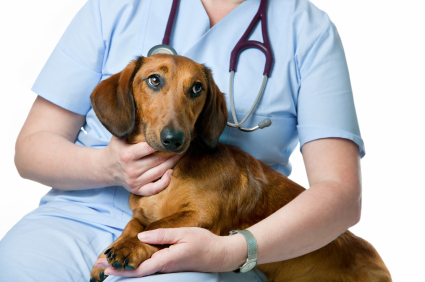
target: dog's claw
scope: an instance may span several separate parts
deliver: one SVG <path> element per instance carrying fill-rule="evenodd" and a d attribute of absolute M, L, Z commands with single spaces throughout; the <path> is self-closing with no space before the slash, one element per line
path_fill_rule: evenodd
<path fill-rule="evenodd" d="M 109 252 L 113 249 L 112 248 L 108 248 L 110 249 L 105 250 L 104 254 L 107 255 L 105 254 L 111 253 Z"/>
<path fill-rule="evenodd" d="M 103 281 L 104 277 L 104 273 L 102 270 L 99 274 L 100 281 Z"/>
<path fill-rule="evenodd" d="M 114 255 L 113 253 L 111 257 L 113 260 L 116 256 L 115 252 Z"/>
<path fill-rule="evenodd" d="M 96 282 L 96 280 L 93 276 L 93 278 L 91 278 L 89 282 Z"/>
<path fill-rule="evenodd" d="M 114 268 L 119 270 L 123 268 L 121 264 L 117 261 L 114 261 L 113 265 L 112 265 Z"/>
<path fill-rule="evenodd" d="M 125 270 L 130 270 L 130 271 L 135 269 L 135 268 L 129 265 L 128 264 L 129 260 L 130 259 L 126 258 L 123 263 L 123 266 Z"/>
<path fill-rule="evenodd" d="M 136 269 L 135 268 L 129 265 L 126 265 L 124 269 L 126 270 L 130 270 L 129 271 Z"/>

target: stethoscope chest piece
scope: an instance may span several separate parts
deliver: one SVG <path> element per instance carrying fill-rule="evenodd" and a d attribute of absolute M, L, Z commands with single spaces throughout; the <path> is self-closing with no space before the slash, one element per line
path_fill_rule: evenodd
<path fill-rule="evenodd" d="M 168 45 L 162 44 L 154 46 L 150 49 L 147 55 L 148 57 L 152 55 L 158 54 L 162 54 L 177 55 L 177 53 L 175 49 Z"/>

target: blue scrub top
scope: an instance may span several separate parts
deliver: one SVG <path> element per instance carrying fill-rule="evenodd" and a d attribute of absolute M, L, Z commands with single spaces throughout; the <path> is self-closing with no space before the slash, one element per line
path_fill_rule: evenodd
<path fill-rule="evenodd" d="M 336 28 L 325 13 L 306 0 L 269 0 L 268 11 L 268 32 L 275 59 L 271 75 L 259 104 L 243 127 L 254 127 L 267 116 L 273 121 L 270 127 L 250 133 L 245 133 L 227 126 L 220 138 L 220 142 L 238 147 L 269 165 L 277 171 L 287 176 L 292 172 L 289 158 L 299 141 L 301 147 L 306 143 L 316 139 L 332 137 L 344 138 L 354 141 L 359 147 L 360 157 L 365 156 L 364 145 L 360 135 L 346 61 L 341 41 Z M 111 135 L 100 123 L 91 107 L 90 94 L 99 82 L 120 71 L 132 60 L 141 55 L 146 56 L 151 46 L 161 44 L 173 0 L 89 0 L 78 13 L 70 24 L 39 75 L 32 89 L 38 95 L 68 110 L 86 116 L 86 122 L 76 141 L 76 145 L 99 148 L 109 145 Z M 212 28 L 201 1 L 181 0 L 177 14 L 170 44 L 179 54 L 204 64 L 213 70 L 214 79 L 222 92 L 226 93 L 227 104 L 230 105 L 228 94 L 230 53 L 252 20 L 260 4 L 260 0 L 248 0 L 242 3 Z M 80 191 L 61 191 L 53 188 L 42 200 L 41 204 L 53 201 L 70 201 L 77 202 L 122 220 L 129 219 L 128 193 L 123 187 L 109 187 Z M 264 55 L 256 49 L 247 49 L 240 55 L 234 82 L 236 111 L 239 121 L 245 116 L 255 99 L 261 84 L 265 61 Z M 250 38 L 262 42 L 261 26 L 257 25 Z M 229 106 L 229 121 L 233 122 L 230 112 Z"/>

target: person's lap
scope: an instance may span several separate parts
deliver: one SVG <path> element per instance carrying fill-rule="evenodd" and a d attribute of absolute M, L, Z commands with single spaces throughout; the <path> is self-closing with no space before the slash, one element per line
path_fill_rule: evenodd
<path fill-rule="evenodd" d="M 257 272 L 251 272 L 240 274 L 232 272 L 218 273 L 209 273 L 187 272 L 167 274 L 157 274 L 149 276 L 142 278 L 132 278 L 112 277 L 108 277 L 104 282 L 134 282 L 138 281 L 143 282 L 185 282 L 189 281 L 204 282 L 256 282 L 267 281 L 260 279 L 264 274 Z"/>
<path fill-rule="evenodd" d="M 12 228 L 0 242 L 0 281 L 88 281 L 93 264 L 101 252 L 119 236 L 122 230 L 113 225 L 92 221 L 97 211 L 86 207 L 64 202 L 64 210 L 58 208 L 61 203 L 43 205 L 27 215 Z M 226 273 L 204 273 L 189 272 L 185 273 L 161 274 L 140 278 L 134 278 L 108 277 L 104 282 L 118 282 L 141 281 L 145 282 L 186 281 L 258 281 L 256 273 L 238 274 L 232 272 Z M 99 214 L 99 218 L 105 219 L 105 214 Z"/>

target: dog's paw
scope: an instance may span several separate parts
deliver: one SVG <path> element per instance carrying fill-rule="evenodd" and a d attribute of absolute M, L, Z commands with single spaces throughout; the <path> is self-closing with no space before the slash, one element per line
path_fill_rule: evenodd
<path fill-rule="evenodd" d="M 92 270 L 89 282 L 101 282 L 105 280 L 108 276 L 104 274 L 104 270 L 107 268 L 104 268 L 94 267 Z"/>
<path fill-rule="evenodd" d="M 133 270 L 137 268 L 142 262 L 151 257 L 153 253 L 157 251 L 157 248 L 154 247 L 141 242 L 138 238 L 134 237 L 135 238 L 128 238 L 114 242 L 105 252 L 107 259 L 108 263 L 113 267 L 118 270 Z"/>

